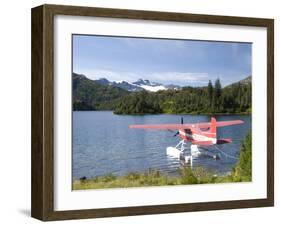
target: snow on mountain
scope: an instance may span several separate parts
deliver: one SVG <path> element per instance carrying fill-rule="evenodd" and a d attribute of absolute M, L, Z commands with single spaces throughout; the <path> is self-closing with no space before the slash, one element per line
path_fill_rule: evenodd
<path fill-rule="evenodd" d="M 113 85 L 126 90 L 129 91 L 133 92 L 137 91 L 141 91 L 142 89 L 142 88 L 135 85 L 129 82 L 125 81 L 116 81 L 112 82 L 112 84 Z"/>
<path fill-rule="evenodd" d="M 161 85 L 162 86 L 155 86 L 143 85 L 138 86 L 148 91 L 155 92 L 159 91 L 160 90 L 167 90 L 167 88 Z"/>
<path fill-rule="evenodd" d="M 148 91 L 155 92 L 159 91 L 160 90 L 166 90 L 167 88 L 161 84 L 160 83 L 152 82 L 151 82 L 148 80 L 139 79 L 138 81 L 131 83 L 133 84 L 138 87 L 139 87 Z"/>
<path fill-rule="evenodd" d="M 117 87 L 133 92 L 144 90 L 146 90 L 152 92 L 156 92 L 160 90 L 174 89 L 178 89 L 181 87 L 174 85 L 170 85 L 166 86 L 159 83 L 153 82 L 151 82 L 148 80 L 139 79 L 135 82 L 128 82 L 123 80 L 119 81 L 114 81 L 112 82 L 104 78 L 100 78 L 102 79 L 94 80 L 98 83 L 102 85 L 111 85 Z"/>
<path fill-rule="evenodd" d="M 181 88 L 181 87 L 177 85 L 169 84 L 170 85 L 165 85 L 165 88 L 175 90 L 180 90 Z"/>
<path fill-rule="evenodd" d="M 139 79 L 135 82 L 132 83 L 136 85 L 140 85 L 155 86 L 161 86 L 162 84 L 154 82 L 151 82 L 148 80 Z"/>

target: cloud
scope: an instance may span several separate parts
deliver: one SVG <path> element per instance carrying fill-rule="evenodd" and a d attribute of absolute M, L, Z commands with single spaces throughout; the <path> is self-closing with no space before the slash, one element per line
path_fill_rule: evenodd
<path fill-rule="evenodd" d="M 163 73 L 152 73 L 151 76 L 152 77 L 156 80 L 165 82 L 166 81 L 175 81 L 178 83 L 186 82 L 189 83 L 199 83 L 208 81 L 209 77 L 208 73 L 202 73 L 184 72 L 165 72 Z"/>
<path fill-rule="evenodd" d="M 131 81 L 129 82 L 134 81 L 139 78 L 140 78 L 138 74 L 130 72 L 118 72 L 106 69 L 93 69 L 89 70 L 85 69 L 87 70 L 81 70 L 73 71 L 80 74 L 83 74 L 90 79 L 94 80 L 102 78 L 105 78 L 111 81 L 118 81 L 122 80 Z"/>
<path fill-rule="evenodd" d="M 190 84 L 203 84 L 207 83 L 210 78 L 209 74 L 204 72 L 200 73 L 186 72 L 157 72 L 143 73 L 139 73 L 123 71 L 114 71 L 106 69 L 98 69 L 94 70 L 84 70 L 74 71 L 74 72 L 82 74 L 93 80 L 101 78 L 105 78 L 111 81 L 119 81 L 124 80 L 129 82 L 133 82 L 140 78 L 149 80 L 155 82 L 159 82 L 165 84 L 172 84 L 184 86 Z"/>

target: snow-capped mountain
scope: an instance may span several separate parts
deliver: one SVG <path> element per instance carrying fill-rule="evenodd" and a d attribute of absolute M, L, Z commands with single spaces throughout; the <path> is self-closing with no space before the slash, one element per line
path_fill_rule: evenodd
<path fill-rule="evenodd" d="M 154 82 L 150 82 L 149 80 L 138 79 L 135 83 L 134 81 L 133 84 L 138 85 L 146 85 L 155 87 L 156 86 L 161 86 L 162 84 Z"/>
<path fill-rule="evenodd" d="M 135 82 L 119 81 L 110 81 L 105 78 L 100 78 L 102 79 L 94 80 L 98 83 L 102 85 L 111 85 L 117 87 L 133 92 L 144 90 L 146 90 L 152 92 L 156 92 L 160 90 L 174 89 L 178 89 L 181 87 L 174 85 L 168 85 L 166 86 L 159 83 L 153 82 L 151 82 L 148 80 L 139 79 Z"/>
<path fill-rule="evenodd" d="M 156 92 L 160 90 L 166 90 L 167 88 L 163 85 L 159 83 L 153 82 L 151 82 L 148 80 L 139 79 L 138 81 L 132 83 L 136 86 L 141 88 L 152 92 Z"/>
<path fill-rule="evenodd" d="M 101 78 L 97 80 L 94 80 L 101 85 L 109 85 L 117 87 L 124 89 L 128 91 L 139 91 L 143 90 L 142 88 L 135 85 L 126 81 L 112 81 L 112 82 L 108 80 L 105 78 Z"/>
<path fill-rule="evenodd" d="M 125 81 L 115 81 L 112 83 L 113 85 L 126 90 L 129 91 L 134 92 L 143 90 L 144 89 L 132 83 Z"/>

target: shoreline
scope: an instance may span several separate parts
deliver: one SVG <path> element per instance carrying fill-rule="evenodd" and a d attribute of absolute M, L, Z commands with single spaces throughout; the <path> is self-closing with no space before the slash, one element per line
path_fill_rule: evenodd
<path fill-rule="evenodd" d="M 137 116 L 154 115 L 189 115 L 193 116 L 197 115 L 204 116 L 212 116 L 210 115 L 217 116 L 215 115 L 219 116 L 240 115 L 246 115 L 251 116 L 252 114 L 252 112 L 248 112 L 234 113 L 157 113 L 153 114 L 151 113 L 127 114 L 118 114 L 113 112 L 115 111 L 111 110 L 74 110 L 71 112 L 102 112 L 106 111 L 107 112 L 111 112 L 115 115 L 126 116 Z"/>
<path fill-rule="evenodd" d="M 121 176 L 117 176 L 110 174 L 93 178 L 89 178 L 83 177 L 79 179 L 72 182 L 72 186 L 73 190 L 99 189 L 112 188 L 122 188 L 143 187 L 160 186 L 183 185 L 208 184 L 222 183 L 241 182 L 247 182 L 252 181 L 247 179 L 237 180 L 231 171 L 229 173 L 222 175 L 218 175 L 207 171 L 201 167 L 197 167 L 193 169 L 187 167 L 182 169 L 179 168 L 179 176 L 170 176 L 163 173 L 157 170 L 148 170 L 144 172 L 131 172 L 125 175 Z"/>

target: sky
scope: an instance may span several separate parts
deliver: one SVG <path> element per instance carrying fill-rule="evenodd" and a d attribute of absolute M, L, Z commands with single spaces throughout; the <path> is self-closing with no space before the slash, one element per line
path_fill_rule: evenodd
<path fill-rule="evenodd" d="M 73 72 L 83 74 L 89 78 L 95 80 L 101 78 L 106 78 L 111 81 L 126 81 L 133 82 L 141 78 L 166 85 L 171 84 L 183 86 L 206 86 L 209 80 L 214 81 L 219 78 L 223 86 L 236 82 L 250 75 L 252 70 L 252 44 L 247 43 L 184 40 L 164 39 L 138 38 L 105 36 L 85 35 L 73 35 Z"/>

